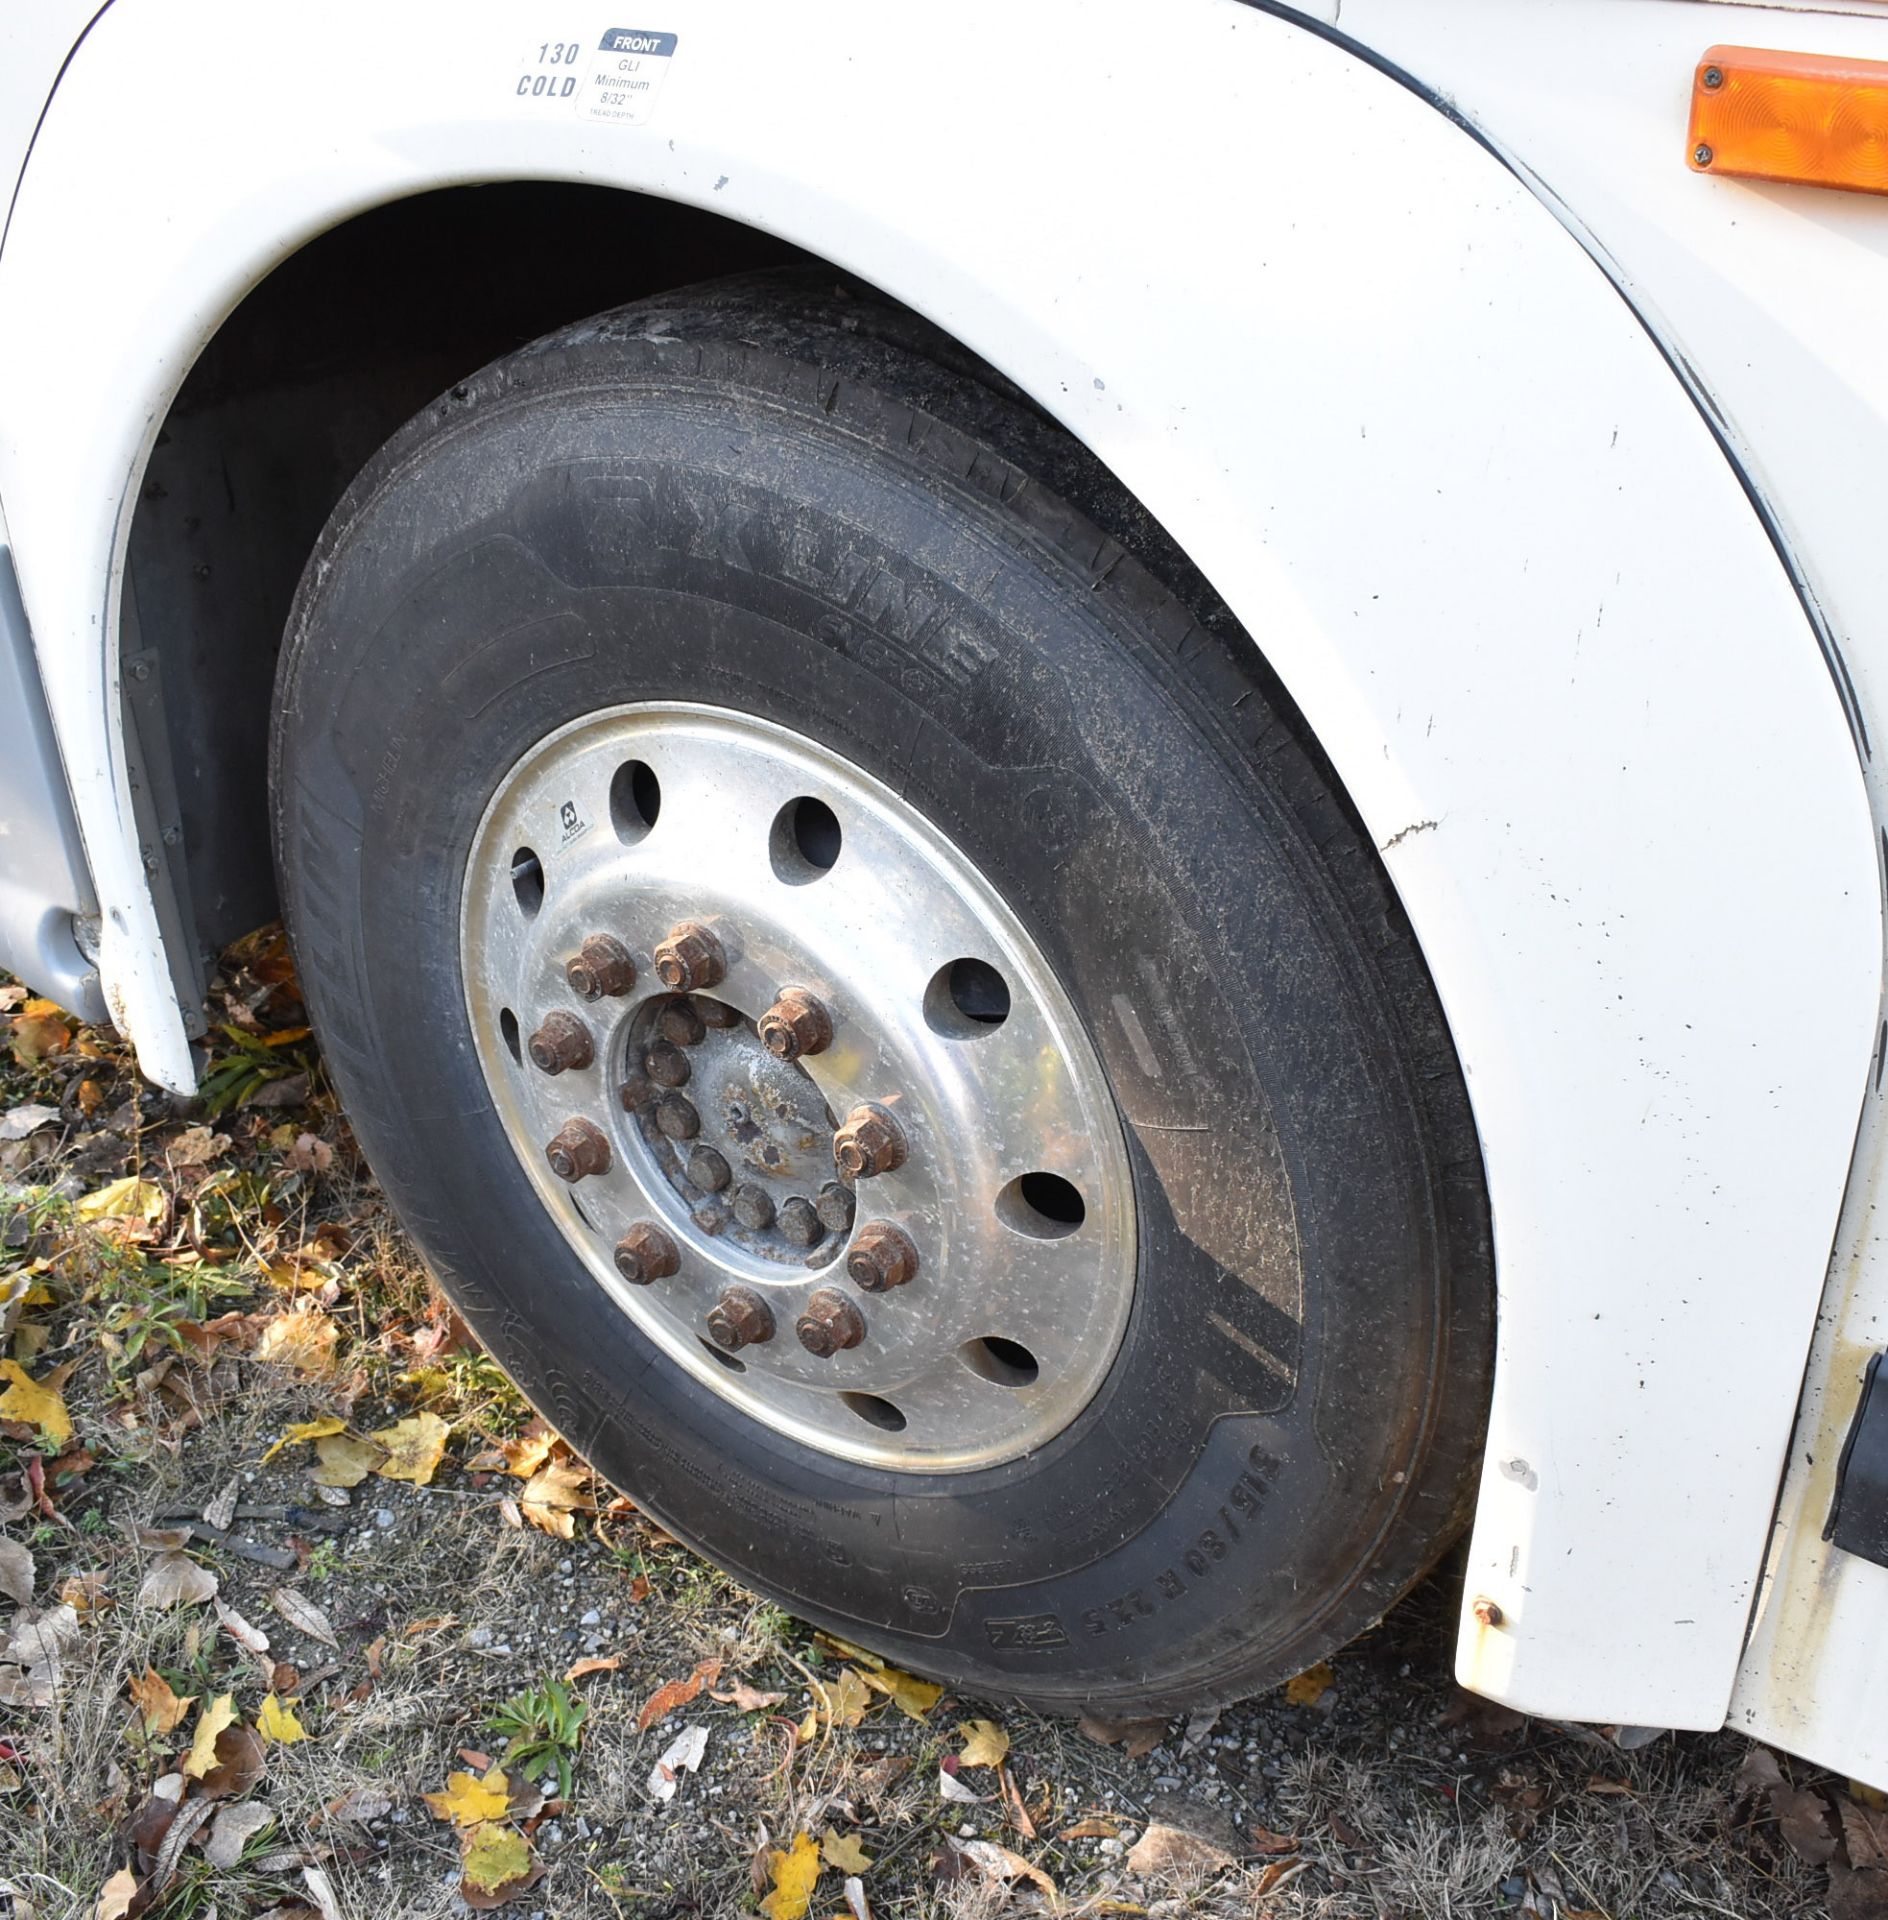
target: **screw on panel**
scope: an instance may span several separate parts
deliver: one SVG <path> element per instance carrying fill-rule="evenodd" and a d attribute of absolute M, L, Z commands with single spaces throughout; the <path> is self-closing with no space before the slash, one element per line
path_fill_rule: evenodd
<path fill-rule="evenodd" d="M 608 1139 L 590 1121 L 579 1118 L 567 1122 L 546 1146 L 546 1156 L 551 1169 L 560 1179 L 573 1183 L 587 1176 L 606 1172 L 612 1163 Z"/>
<path fill-rule="evenodd" d="M 635 982 L 636 970 L 632 956 L 622 942 L 607 934 L 592 934 L 584 940 L 577 955 L 566 964 L 566 980 L 571 989 L 586 1001 L 629 993 Z"/>
<path fill-rule="evenodd" d="M 776 1058 L 787 1061 L 822 1052 L 832 1043 L 833 1027 L 830 1014 L 821 1001 L 805 989 L 790 987 L 780 990 L 773 1005 L 759 1019 L 756 1030 L 763 1045 Z"/>
<path fill-rule="evenodd" d="M 761 1231 L 771 1226 L 775 1217 L 775 1205 L 770 1195 L 758 1185 L 746 1184 L 735 1190 L 732 1201 L 732 1210 L 737 1223 L 751 1231 Z"/>
<path fill-rule="evenodd" d="M 1722 86 L 1724 77 L 1722 70 L 1714 65 L 1705 68 L 1702 77 L 1703 84 L 1707 89 L 1716 90 Z"/>
<path fill-rule="evenodd" d="M 810 1248 L 818 1244 L 825 1236 L 825 1229 L 812 1202 L 802 1197 L 795 1196 L 787 1200 L 779 1209 L 777 1224 L 782 1237 L 795 1246 Z"/>
<path fill-rule="evenodd" d="M 1714 158 L 1713 149 L 1707 144 L 1701 143 L 1695 147 L 1693 156 L 1694 162 L 1698 167 L 1702 168 L 1710 166 Z"/>
<path fill-rule="evenodd" d="M 1505 1616 L 1499 1604 L 1490 1598 L 1483 1596 L 1475 1600 L 1472 1607 L 1473 1616 L 1483 1627 L 1492 1628 L 1502 1626 Z"/>
<path fill-rule="evenodd" d="M 595 1055 L 590 1031 L 582 1020 L 567 1011 L 558 1010 L 548 1014 L 528 1042 L 529 1057 L 536 1068 L 550 1076 L 587 1067 Z"/>
<path fill-rule="evenodd" d="M 707 1328 L 716 1345 L 731 1353 L 746 1345 L 766 1343 L 774 1336 L 775 1326 L 773 1315 L 765 1300 L 752 1289 L 738 1285 L 729 1287 L 706 1318 Z"/>
<path fill-rule="evenodd" d="M 889 1222 L 871 1221 L 861 1228 L 854 1245 L 847 1257 L 847 1273 L 863 1291 L 877 1293 L 907 1283 L 918 1272 L 919 1258 L 915 1245 L 902 1230 Z"/>
<path fill-rule="evenodd" d="M 887 1109 L 869 1102 L 854 1108 L 834 1138 L 834 1160 L 842 1173 L 854 1180 L 888 1174 L 904 1164 L 908 1152 L 904 1133 Z"/>
<path fill-rule="evenodd" d="M 835 1290 L 823 1288 L 815 1291 L 796 1324 L 796 1333 L 803 1347 L 818 1358 L 830 1357 L 837 1352 L 857 1346 L 864 1339 L 866 1329 L 863 1317 L 852 1301 Z"/>
<path fill-rule="evenodd" d="M 726 956 L 719 938 L 708 928 L 698 922 L 686 921 L 677 924 L 655 949 L 654 958 L 657 975 L 671 991 L 696 991 L 713 986 L 726 976 Z"/>
<path fill-rule="evenodd" d="M 632 1284 L 643 1285 L 675 1274 L 679 1269 L 679 1254 L 674 1242 L 662 1228 L 651 1222 L 633 1223 L 614 1249 L 614 1262 L 621 1276 Z"/>

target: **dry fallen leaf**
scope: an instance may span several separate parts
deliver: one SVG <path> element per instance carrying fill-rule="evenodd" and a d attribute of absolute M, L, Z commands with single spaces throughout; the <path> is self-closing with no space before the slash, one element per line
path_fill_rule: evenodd
<path fill-rule="evenodd" d="M 0 1418 L 21 1421 L 35 1426 L 44 1438 L 62 1446 L 72 1438 L 72 1422 L 64 1400 L 52 1384 L 36 1384 L 15 1360 L 0 1361 L 0 1379 L 9 1383 L 4 1393 L 0 1393 Z"/>
<path fill-rule="evenodd" d="M 824 1864 L 844 1874 L 862 1874 L 872 1865 L 871 1858 L 865 1854 L 854 1836 L 839 1834 L 829 1826 L 823 1833 L 820 1844 L 820 1856 Z"/>
<path fill-rule="evenodd" d="M 215 1603 L 214 1610 L 219 1621 L 241 1647 L 252 1654 L 265 1654 L 271 1649 L 268 1637 L 238 1613 L 218 1599 Z"/>
<path fill-rule="evenodd" d="M 1328 1662 L 1320 1662 L 1286 1682 L 1284 1691 L 1288 1704 L 1307 1708 L 1317 1704 L 1335 1681 L 1335 1672 Z"/>
<path fill-rule="evenodd" d="M 224 1804 L 219 1808 L 203 1846 L 205 1860 L 212 1867 L 222 1871 L 233 1871 L 239 1864 L 248 1841 L 275 1819 L 274 1811 L 265 1803 L 258 1800 Z"/>
<path fill-rule="evenodd" d="M 1888 1872 L 1888 1807 L 1867 1804 L 1852 1785 L 1851 1797 L 1840 1804 L 1839 1809 L 1849 1862 L 1852 1869 Z"/>
<path fill-rule="evenodd" d="M 1059 1833 L 1056 1838 L 1065 1842 L 1078 1839 L 1118 1838 L 1119 1828 L 1117 1823 L 1108 1819 L 1091 1816 L 1079 1821 Z"/>
<path fill-rule="evenodd" d="M 563 1676 L 567 1684 L 592 1674 L 619 1670 L 622 1663 L 621 1656 L 587 1656 L 573 1663 Z"/>
<path fill-rule="evenodd" d="M 764 1711 L 783 1703 L 785 1696 L 782 1692 L 757 1690 L 740 1681 L 736 1681 L 732 1688 L 725 1692 L 712 1692 L 710 1696 L 714 1700 L 735 1705 L 740 1712 Z"/>
<path fill-rule="evenodd" d="M 339 1643 L 327 1616 L 322 1610 L 295 1589 L 281 1587 L 272 1596 L 272 1605 L 291 1626 L 308 1638 L 338 1651 Z"/>
<path fill-rule="evenodd" d="M 462 1876 L 459 1892 L 469 1905 L 480 1912 L 495 1909 L 530 1888 L 542 1875 L 545 1869 L 536 1862 L 526 1837 L 510 1826 L 497 1821 L 489 1821 L 467 1830 L 462 1837 Z"/>
<path fill-rule="evenodd" d="M 520 1493 L 519 1504 L 523 1519 L 543 1531 L 568 1540 L 575 1534 L 572 1510 L 587 1503 L 588 1470 L 578 1465 L 552 1465 L 544 1468 L 530 1479 Z"/>
<path fill-rule="evenodd" d="M 291 1445 L 318 1440 L 343 1433 L 346 1428 L 346 1421 L 337 1416 L 324 1416 L 313 1420 L 291 1424 L 263 1455 L 262 1463 L 266 1464 Z"/>
<path fill-rule="evenodd" d="M 943 1695 L 943 1687 L 888 1666 L 864 1670 L 862 1677 L 867 1685 L 888 1695 L 907 1716 L 917 1720 L 923 1720 Z"/>
<path fill-rule="evenodd" d="M 458 1771 L 451 1773 L 445 1790 L 421 1795 L 438 1820 L 451 1820 L 458 1827 L 467 1828 L 503 1818 L 509 1802 L 508 1782 L 501 1768 L 493 1765 L 482 1778 L 470 1772 Z"/>
<path fill-rule="evenodd" d="M 231 1146 L 229 1136 L 214 1132 L 208 1126 L 194 1126 L 184 1130 L 166 1146 L 166 1157 L 174 1171 L 209 1165 Z"/>
<path fill-rule="evenodd" d="M 998 1767 L 1008 1755 L 1010 1743 L 1006 1732 L 988 1720 L 980 1719 L 960 1726 L 957 1730 L 966 1743 L 959 1757 L 959 1765 L 967 1767 Z"/>
<path fill-rule="evenodd" d="M 162 1219 L 167 1205 L 166 1196 L 162 1187 L 134 1176 L 126 1176 L 79 1200 L 73 1210 L 80 1221 L 94 1222 L 106 1219 L 138 1219 L 155 1226 Z"/>
<path fill-rule="evenodd" d="M 35 1583 L 35 1564 L 30 1552 L 22 1543 L 0 1537 L 0 1592 L 22 1607 L 31 1604 Z"/>
<path fill-rule="evenodd" d="M 788 1850 L 773 1849 L 768 1856 L 772 1891 L 760 1903 L 760 1910 L 772 1920 L 803 1920 L 809 1909 L 812 1894 L 821 1869 L 820 1848 L 807 1832 L 797 1832 Z"/>
<path fill-rule="evenodd" d="M 182 1771 L 191 1778 L 202 1779 L 217 1764 L 216 1743 L 223 1731 L 237 1723 L 238 1718 L 232 1695 L 226 1693 L 217 1696 L 200 1709 L 189 1754 L 182 1763 Z"/>
<path fill-rule="evenodd" d="M 144 1732 L 153 1738 L 171 1734 L 182 1722 L 199 1696 L 177 1696 L 164 1677 L 148 1664 L 143 1675 L 130 1677 L 127 1684 L 133 1702 L 140 1714 Z"/>
<path fill-rule="evenodd" d="M 682 1771 L 696 1772 L 705 1753 L 708 1737 L 708 1727 L 699 1724 L 683 1731 L 662 1754 L 651 1771 L 647 1784 L 650 1796 L 660 1804 L 673 1800 Z"/>
<path fill-rule="evenodd" d="M 138 1877 L 129 1869 L 120 1869 L 113 1873 L 100 1889 L 92 1913 L 92 1920 L 125 1920 L 139 1889 Z"/>
<path fill-rule="evenodd" d="M 384 1457 L 380 1448 L 372 1442 L 349 1435 L 338 1434 L 321 1437 L 316 1444 L 317 1466 L 311 1470 L 311 1477 L 317 1485 L 329 1488 L 349 1488 L 357 1485 L 378 1467 Z"/>
<path fill-rule="evenodd" d="M 842 1670 L 832 1683 L 823 1687 L 819 1710 L 829 1726 L 841 1728 L 854 1728 L 860 1725 L 871 1703 L 870 1691 L 857 1671 L 849 1667 Z"/>
<path fill-rule="evenodd" d="M 957 1778 L 953 1772 L 940 1767 L 938 1778 L 938 1787 L 940 1795 L 945 1801 L 958 1804 L 975 1804 L 983 1802 L 987 1797 L 978 1793 Z"/>
<path fill-rule="evenodd" d="M 1123 1721 L 1108 1721 L 1085 1715 L 1079 1721 L 1079 1729 L 1084 1736 L 1104 1746 L 1121 1745 L 1129 1758 L 1143 1758 L 1160 1744 L 1166 1733 L 1167 1722 L 1160 1719 L 1139 1719 Z"/>
<path fill-rule="evenodd" d="M 262 1778 L 266 1769 L 264 1745 L 251 1728 L 238 1724 L 226 1728 L 217 1738 L 215 1745 L 215 1765 L 202 1777 L 198 1791 L 205 1798 L 241 1797 Z"/>
<path fill-rule="evenodd" d="M 170 1607 L 201 1604 L 215 1597 L 219 1589 L 218 1577 L 181 1553 L 173 1549 L 159 1553 L 151 1564 L 136 1596 L 137 1606 Z"/>
<path fill-rule="evenodd" d="M 283 1366 L 306 1377 L 319 1377 L 332 1371 L 340 1328 L 319 1308 L 301 1307 L 271 1319 L 264 1327 L 254 1351 L 256 1360 Z"/>
<path fill-rule="evenodd" d="M 963 1840 L 947 1835 L 947 1840 L 957 1854 L 976 1868 L 986 1880 L 1006 1885 L 1023 1878 L 1039 1889 L 1053 1902 L 1059 1899 L 1058 1889 L 1050 1876 L 1010 1850 L 995 1843 L 979 1839 Z"/>
<path fill-rule="evenodd" d="M 1150 1823 L 1125 1858 L 1126 1870 L 1139 1880 L 1181 1872 L 1213 1872 L 1235 1865 L 1233 1855 L 1198 1834 L 1158 1822 Z"/>
<path fill-rule="evenodd" d="M 293 1711 L 297 1700 L 280 1698 L 272 1691 L 264 1700 L 257 1716 L 256 1731 L 264 1742 L 288 1745 L 297 1743 L 307 1738 L 306 1731 Z"/>
<path fill-rule="evenodd" d="M 637 1731 L 642 1732 L 680 1707 L 692 1702 L 706 1685 L 711 1685 L 719 1676 L 721 1664 L 718 1660 L 703 1660 L 686 1678 L 670 1682 L 657 1689 L 644 1704 L 638 1716 Z"/>
<path fill-rule="evenodd" d="M 373 1433 L 368 1437 L 386 1450 L 388 1458 L 374 1470 L 382 1477 L 422 1486 L 429 1484 L 443 1457 L 446 1440 L 451 1430 L 448 1423 L 433 1413 L 423 1412 Z"/>
<path fill-rule="evenodd" d="M 507 1473 L 522 1479 L 530 1479 L 546 1464 L 559 1443 L 556 1433 L 540 1421 L 533 1421 L 517 1439 L 500 1442 L 499 1449 Z"/>

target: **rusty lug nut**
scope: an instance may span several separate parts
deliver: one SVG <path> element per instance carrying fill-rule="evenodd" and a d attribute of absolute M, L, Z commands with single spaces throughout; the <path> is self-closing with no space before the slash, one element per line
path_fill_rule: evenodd
<path fill-rule="evenodd" d="M 645 1052 L 643 1063 L 644 1073 L 651 1081 L 666 1088 L 679 1088 L 691 1078 L 692 1067 L 687 1055 L 680 1047 L 665 1041 L 658 1041 Z"/>
<path fill-rule="evenodd" d="M 1502 1625 L 1505 1617 L 1499 1604 L 1490 1598 L 1484 1596 L 1475 1599 L 1472 1608 L 1473 1617 L 1484 1627 L 1493 1628 Z"/>
<path fill-rule="evenodd" d="M 677 1141 L 691 1140 L 698 1134 L 700 1126 L 699 1114 L 693 1103 L 680 1093 L 667 1093 L 656 1103 L 655 1114 L 657 1128 L 667 1138 Z"/>
<path fill-rule="evenodd" d="M 546 1156 L 552 1171 L 562 1180 L 573 1183 L 587 1176 L 606 1172 L 612 1163 L 608 1139 L 595 1125 L 579 1117 L 566 1123 L 546 1146 Z"/>
<path fill-rule="evenodd" d="M 830 1357 L 837 1352 L 860 1344 L 866 1332 L 864 1318 L 850 1299 L 833 1289 L 821 1288 L 813 1293 L 796 1325 L 796 1333 L 803 1347 L 817 1357 Z"/>
<path fill-rule="evenodd" d="M 706 1025 L 701 1014 L 692 1002 L 677 999 L 665 1005 L 657 1019 L 657 1029 L 663 1040 L 676 1047 L 694 1047 L 705 1038 Z"/>
<path fill-rule="evenodd" d="M 786 1201 L 779 1210 L 777 1223 L 779 1232 L 791 1244 L 804 1248 L 815 1247 L 825 1236 L 825 1229 L 812 1202 L 797 1196 Z"/>
<path fill-rule="evenodd" d="M 662 1228 L 644 1220 L 633 1224 L 614 1248 L 614 1261 L 620 1275 L 631 1284 L 643 1285 L 675 1274 L 679 1268 L 679 1254 L 674 1242 Z"/>
<path fill-rule="evenodd" d="M 824 1051 L 833 1041 L 833 1025 L 827 1009 L 813 994 L 799 987 L 782 988 L 774 1003 L 757 1021 L 757 1034 L 771 1055 L 786 1062 Z"/>
<path fill-rule="evenodd" d="M 695 991 L 714 986 L 726 975 L 726 958 L 722 943 L 713 931 L 698 922 L 685 921 L 677 924 L 655 948 L 654 956 L 656 972 L 664 985 L 672 991 Z"/>
<path fill-rule="evenodd" d="M 764 1343 L 772 1339 L 775 1331 L 774 1317 L 766 1301 L 752 1289 L 739 1285 L 729 1287 L 706 1318 L 709 1334 L 718 1346 L 731 1352 L 747 1345 Z"/>
<path fill-rule="evenodd" d="M 592 1036 L 584 1022 L 574 1014 L 560 1010 L 548 1014 L 528 1042 L 528 1052 L 534 1066 L 544 1073 L 552 1075 L 587 1067 L 595 1056 Z"/>
<path fill-rule="evenodd" d="M 855 1217 L 856 1201 L 851 1189 L 833 1180 L 822 1185 L 815 1207 L 821 1223 L 829 1232 L 841 1234 L 850 1232 Z"/>
<path fill-rule="evenodd" d="M 584 940 L 577 955 L 566 964 L 566 980 L 572 991 L 586 1001 L 629 993 L 635 982 L 636 970 L 632 955 L 622 942 L 609 934 L 592 934 Z"/>
<path fill-rule="evenodd" d="M 917 1274 L 920 1258 L 911 1239 L 897 1226 L 885 1221 L 870 1221 L 862 1227 L 847 1257 L 847 1273 L 864 1292 L 876 1293 L 905 1284 Z"/>
<path fill-rule="evenodd" d="M 735 1190 L 732 1200 L 732 1211 L 738 1224 L 752 1231 L 761 1231 L 771 1226 L 775 1218 L 775 1205 L 770 1195 L 761 1186 L 745 1184 Z"/>
<path fill-rule="evenodd" d="M 686 1170 L 690 1183 L 700 1191 L 706 1193 L 716 1193 L 725 1189 L 731 1180 L 731 1171 L 725 1157 L 712 1147 L 696 1147 L 689 1157 Z"/>
<path fill-rule="evenodd" d="M 891 1173 L 904 1164 L 908 1153 L 904 1132 L 888 1110 L 872 1102 L 854 1108 L 834 1137 L 834 1158 L 841 1172 L 854 1180 Z"/>

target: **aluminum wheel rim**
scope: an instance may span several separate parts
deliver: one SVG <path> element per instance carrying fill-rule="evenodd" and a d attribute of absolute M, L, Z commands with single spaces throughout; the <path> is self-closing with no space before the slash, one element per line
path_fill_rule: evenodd
<path fill-rule="evenodd" d="M 501 1124 L 550 1214 L 608 1296 L 693 1380 L 800 1443 L 858 1462 L 927 1473 L 987 1466 L 1040 1448 L 1091 1400 L 1118 1350 L 1133 1298 L 1136 1235 L 1126 1149 L 1099 1058 L 1045 957 L 973 865 L 909 803 L 853 763 L 775 725 L 717 708 L 655 703 L 606 711 L 552 733 L 502 778 L 475 835 L 463 895 L 460 957 L 474 1042 Z M 834 1132 L 864 1107 L 872 1116 L 851 1140 L 868 1165 L 848 1181 L 832 1160 Z M 598 934 L 619 942 L 635 972 L 627 986 L 600 947 L 601 977 L 569 968 Z M 663 946 L 682 923 L 709 930 L 710 942 Z M 682 968 L 713 968 L 717 948 L 724 972 L 692 990 Z M 692 1158 L 703 1147 L 721 1155 L 730 1177 L 717 1191 L 713 1163 Z"/>

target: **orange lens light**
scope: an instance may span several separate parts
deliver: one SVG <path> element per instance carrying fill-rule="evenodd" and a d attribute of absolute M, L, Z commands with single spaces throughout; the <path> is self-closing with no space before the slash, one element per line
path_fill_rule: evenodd
<path fill-rule="evenodd" d="M 1721 45 L 1710 48 L 1696 67 L 1691 105 L 1688 161 L 1693 171 L 1888 195 L 1888 62 Z"/>

